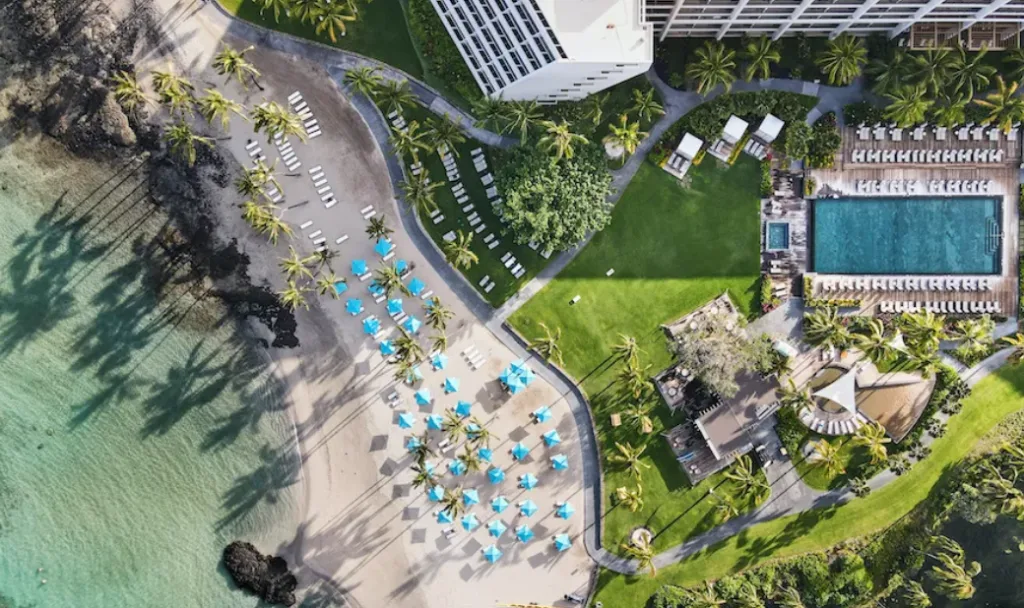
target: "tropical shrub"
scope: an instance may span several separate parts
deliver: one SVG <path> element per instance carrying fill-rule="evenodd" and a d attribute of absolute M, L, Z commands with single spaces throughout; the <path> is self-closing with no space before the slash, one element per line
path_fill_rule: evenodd
<path fill-rule="evenodd" d="M 816 184 L 816 180 L 812 177 L 807 177 L 804 182 L 804 196 L 808 197 L 812 196 L 815 190 Z"/>
<path fill-rule="evenodd" d="M 480 99 L 483 95 L 456 46 L 429 0 L 409 0 L 408 7 L 409 31 L 415 39 L 417 46 L 430 65 L 430 71 L 444 82 L 446 86 L 470 101 Z M 403 24 L 395 24 L 397 28 Z"/>
<path fill-rule="evenodd" d="M 769 157 L 761 161 L 761 169 L 760 192 L 762 197 L 766 197 L 771 195 L 773 191 L 773 184 L 771 172 L 771 159 Z"/>
<path fill-rule="evenodd" d="M 832 111 L 820 117 L 814 124 L 812 128 L 812 137 L 809 144 L 808 162 L 812 168 L 831 168 L 834 164 L 835 155 L 841 147 L 842 140 L 835 115 Z"/>
<path fill-rule="evenodd" d="M 809 150 L 809 146 L 812 135 L 812 129 L 804 120 L 796 120 L 787 125 L 782 137 L 781 148 L 786 155 L 792 159 L 802 160 L 807 157 Z"/>
<path fill-rule="evenodd" d="M 862 302 L 860 299 L 852 298 L 805 298 L 804 305 L 811 308 L 826 307 L 832 307 L 836 308 L 849 307 L 860 307 Z"/>
<path fill-rule="evenodd" d="M 884 122 L 883 109 L 875 106 L 866 100 L 845 105 L 843 109 L 844 122 L 848 125 L 866 124 L 871 125 Z"/>

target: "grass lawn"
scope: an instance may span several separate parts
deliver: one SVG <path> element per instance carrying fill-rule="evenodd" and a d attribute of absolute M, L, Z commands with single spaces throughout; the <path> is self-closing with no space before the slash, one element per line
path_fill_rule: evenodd
<path fill-rule="evenodd" d="M 809 461 L 799 452 L 791 453 L 791 458 L 803 481 L 810 487 L 821 490 L 836 489 L 847 485 L 851 478 L 859 476 L 862 471 L 869 470 L 870 458 L 866 448 L 854 445 L 850 436 L 830 437 L 817 434 L 809 430 L 799 444 L 801 447 L 812 441 L 824 439 L 830 443 L 839 447 L 839 459 L 846 471 L 830 479 L 827 475 L 824 468 Z M 877 467 L 874 472 L 878 471 Z"/>
<path fill-rule="evenodd" d="M 484 149 L 488 157 L 488 171 L 494 176 L 496 166 L 485 145 L 469 137 L 466 142 L 458 147 L 459 156 L 456 160 L 469 201 L 475 206 L 469 213 L 463 212 L 448 184 L 435 191 L 435 200 L 439 209 L 446 219 L 436 225 L 430 217 L 422 215 L 421 220 L 429 235 L 441 247 L 444 243 L 443 236 L 450 231 L 461 231 L 474 234 L 471 249 L 479 257 L 479 262 L 468 269 L 459 269 L 481 296 L 493 306 L 498 307 L 518 291 L 521 286 L 533 278 L 549 261 L 525 245 L 516 245 L 510 235 L 502 235 L 501 231 L 504 227 L 494 212 L 486 195 L 486 190 L 473 164 L 471 150 L 479 147 Z M 437 154 L 421 154 L 421 160 L 433 181 L 447 181 L 447 176 L 442 162 Z M 508 269 L 499 260 L 507 252 L 511 252 L 528 271 L 517 280 Z M 438 119 L 428 110 L 419 106 L 404 110 L 403 115 L 407 121 L 418 120 L 422 126 L 428 118 Z M 468 214 L 478 212 L 483 223 L 487 227 L 482 233 L 475 233 L 476 228 L 469 225 Z M 491 249 L 482 241 L 489 233 L 494 233 L 501 243 L 498 247 Z M 487 275 L 497 283 L 488 294 L 480 285 L 481 279 Z"/>
<path fill-rule="evenodd" d="M 627 577 L 603 570 L 599 577 L 596 599 L 616 608 L 642 607 L 658 587 L 664 584 L 688 586 L 754 566 L 764 560 L 824 549 L 846 539 L 873 533 L 887 527 L 902 517 L 929 494 L 958 461 L 964 458 L 981 438 L 1004 418 L 1024 407 L 1024 367 L 1004 367 L 997 373 L 981 381 L 963 404 L 962 412 L 950 419 L 946 434 L 933 442 L 931 455 L 883 489 L 839 507 L 815 510 L 754 526 L 718 545 L 697 553 L 681 563 L 660 570 L 657 576 Z"/>
<path fill-rule="evenodd" d="M 260 12 L 260 5 L 254 0 L 216 0 L 228 11 L 242 19 L 268 28 L 364 55 L 376 59 L 400 69 L 418 79 L 425 79 L 424 67 L 414 47 L 407 28 L 405 16 L 400 0 L 375 0 L 359 4 L 359 20 L 348 24 L 347 34 L 333 44 L 327 36 L 317 35 L 312 25 L 288 18 L 282 13 L 280 22 L 275 22 L 272 11 Z"/>
<path fill-rule="evenodd" d="M 643 437 L 625 425 L 612 430 L 608 415 L 621 411 L 628 405 L 615 390 L 608 390 L 619 367 L 611 362 L 612 346 L 620 341 L 620 333 L 635 336 L 643 348 L 642 364 L 650 364 L 652 374 L 671 362 L 660 324 L 674 319 L 728 290 L 741 310 L 749 315 L 755 303 L 759 264 L 758 195 L 759 166 L 752 158 L 742 157 L 733 168 L 724 168 L 711 159 L 690 170 L 691 186 L 684 189 L 674 177 L 646 162 L 627 188 L 614 211 L 611 224 L 591 241 L 575 260 L 509 320 L 514 327 L 529 338 L 540 334 L 539 323 L 564 330 L 560 345 L 564 353 L 565 369 L 580 382 L 593 407 L 599 439 L 604 455 L 615 449 L 614 441 L 649 445 L 642 461 L 651 466 L 643 475 L 645 509 L 635 514 L 606 505 L 604 545 L 614 552 L 633 526 L 650 525 L 656 534 L 656 547 L 664 549 L 709 526 L 712 503 L 705 498 L 708 487 L 723 481 L 719 475 L 692 489 L 659 431 L 678 423 L 662 405 L 654 411 L 654 433 Z M 605 484 L 609 496 L 620 485 L 634 485 L 606 461 Z M 582 298 L 575 306 L 568 303 L 577 293 Z M 612 277 L 605 276 L 610 267 L 616 269 Z"/>

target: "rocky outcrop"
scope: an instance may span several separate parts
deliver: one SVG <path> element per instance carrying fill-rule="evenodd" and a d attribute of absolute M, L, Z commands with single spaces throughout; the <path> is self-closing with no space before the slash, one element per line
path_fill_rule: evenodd
<path fill-rule="evenodd" d="M 280 557 L 264 556 L 250 543 L 235 540 L 225 548 L 223 556 L 225 566 L 235 583 L 240 587 L 256 594 L 268 604 L 291 606 L 296 603 L 294 592 L 297 586 L 297 578 L 289 572 L 286 560 Z"/>

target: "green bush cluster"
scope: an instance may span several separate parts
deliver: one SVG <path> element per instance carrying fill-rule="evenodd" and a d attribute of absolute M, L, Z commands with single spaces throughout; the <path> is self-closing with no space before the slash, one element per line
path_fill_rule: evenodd
<path fill-rule="evenodd" d="M 804 305 L 811 308 L 828 307 L 839 308 L 844 307 L 861 307 L 862 300 L 855 298 L 809 298 L 805 297 Z"/>
<path fill-rule="evenodd" d="M 917 422 L 904 439 L 897 444 L 891 444 L 890 451 L 897 453 L 910 450 L 919 445 L 921 437 L 926 430 L 929 423 L 940 409 L 948 409 L 950 405 L 959 403 L 970 394 L 970 388 L 964 380 L 950 367 L 946 365 L 941 365 L 936 373 L 936 383 L 929 401 Z"/>
<path fill-rule="evenodd" d="M 887 122 L 884 117 L 884 109 L 874 105 L 866 101 L 861 101 L 845 105 L 843 109 L 844 122 L 848 125 L 857 125 L 862 124 L 873 125 L 879 123 Z"/>
<path fill-rule="evenodd" d="M 670 127 L 654 147 L 649 157 L 656 164 L 660 164 L 667 159 L 681 139 L 684 132 L 689 132 L 709 143 L 718 138 L 730 115 L 737 115 L 753 123 L 753 127 L 767 114 L 771 113 L 787 123 L 804 120 L 807 114 L 817 103 L 816 97 L 781 91 L 763 90 L 762 91 L 725 94 L 695 108 Z"/>
<path fill-rule="evenodd" d="M 812 177 L 807 177 L 804 181 L 804 197 L 810 197 L 814 193 L 816 185 L 816 180 Z"/>
<path fill-rule="evenodd" d="M 812 128 L 812 136 L 809 143 L 808 160 L 811 168 L 831 168 L 834 164 L 835 155 L 841 147 L 842 139 L 838 126 L 836 116 L 832 111 L 820 117 L 814 124 Z"/>
<path fill-rule="evenodd" d="M 480 99 L 483 95 L 464 60 L 429 0 L 409 0 L 408 7 L 409 30 L 425 60 L 430 64 L 430 71 L 444 82 L 447 87 L 456 92 L 469 101 Z"/>
<path fill-rule="evenodd" d="M 771 195 L 773 191 L 773 182 L 771 172 L 771 166 L 772 164 L 770 159 L 766 159 L 761 162 L 761 169 L 760 192 L 762 197 L 767 197 Z"/>

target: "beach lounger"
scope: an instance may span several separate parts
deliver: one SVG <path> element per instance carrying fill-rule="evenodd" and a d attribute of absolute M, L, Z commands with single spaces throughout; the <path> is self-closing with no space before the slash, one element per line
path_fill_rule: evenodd
<path fill-rule="evenodd" d="M 325 207 L 326 209 L 330 209 L 332 207 L 337 204 L 337 200 L 335 199 L 331 199 L 325 203 Z"/>
<path fill-rule="evenodd" d="M 322 196 L 321 197 L 321 201 L 324 202 L 334 198 L 334 194 L 333 193 L 329 193 Z"/>
<path fill-rule="evenodd" d="M 490 279 L 489 275 L 485 275 L 485 277 L 479 281 L 478 285 L 483 288 L 485 285 Z"/>
<path fill-rule="evenodd" d="M 483 149 L 478 147 L 472 150 L 471 151 L 471 155 L 474 156 L 482 155 L 483 153 Z"/>
<path fill-rule="evenodd" d="M 494 287 L 495 286 L 495 282 L 492 281 L 485 289 L 485 293 L 489 293 Z"/>
<path fill-rule="evenodd" d="M 301 230 L 304 230 L 309 227 L 312 226 L 313 222 L 312 219 L 301 224 L 300 227 Z"/>
<path fill-rule="evenodd" d="M 315 239 L 313 243 L 315 244 L 313 245 L 319 245 L 327 241 L 326 240 L 326 239 L 322 237 L 321 238 Z"/>
<path fill-rule="evenodd" d="M 317 230 L 312 233 L 308 234 L 309 238 L 313 239 L 322 235 L 322 230 Z"/>
<path fill-rule="evenodd" d="M 464 213 L 468 213 L 474 209 L 474 205 L 471 203 L 466 205 L 462 208 L 462 209 Z"/>
<path fill-rule="evenodd" d="M 291 103 L 297 103 L 302 100 L 302 95 L 298 90 L 288 96 L 288 101 Z"/>
<path fill-rule="evenodd" d="M 318 165 L 317 166 L 310 168 L 308 171 L 311 175 L 315 173 L 323 171 L 322 170 L 322 166 Z"/>
<path fill-rule="evenodd" d="M 295 163 L 291 164 L 286 164 L 288 170 L 293 172 L 300 168 L 301 166 L 301 162 L 297 161 Z"/>
<path fill-rule="evenodd" d="M 431 290 L 427 290 L 420 296 L 422 300 L 426 300 L 433 296 L 434 292 Z"/>
<path fill-rule="evenodd" d="M 309 139 L 314 139 L 322 135 L 321 131 L 317 130 L 319 131 L 311 132 L 309 134 Z"/>
<path fill-rule="evenodd" d="M 492 250 L 497 247 L 500 243 L 501 242 L 497 240 L 493 240 L 488 246 L 488 250 Z"/>
<path fill-rule="evenodd" d="M 469 220 L 470 227 L 475 227 L 476 225 L 481 223 L 481 221 L 479 217 L 472 218 L 474 219 Z"/>
<path fill-rule="evenodd" d="M 479 234 L 483 232 L 486 228 L 486 224 L 482 223 L 475 228 L 475 233 Z"/>
<path fill-rule="evenodd" d="M 327 192 L 329 192 L 333 189 L 330 185 L 326 185 L 321 187 L 317 189 L 317 193 L 318 195 L 322 195 Z"/>
<path fill-rule="evenodd" d="M 481 177 L 481 181 L 483 185 L 487 186 L 493 183 L 494 179 L 492 175 L 489 173 L 482 176 Z"/>
<path fill-rule="evenodd" d="M 373 209 L 373 205 L 370 205 L 360 210 L 360 214 L 365 214 Z"/>
<path fill-rule="evenodd" d="M 254 140 L 249 142 L 246 146 L 246 150 L 251 150 L 254 148 L 259 146 L 259 142 Z"/>
<path fill-rule="evenodd" d="M 434 220 L 433 222 L 435 225 L 438 224 L 445 219 L 445 215 L 438 215 Z"/>
<path fill-rule="evenodd" d="M 347 240 L 349 239 L 348 235 L 344 235 L 336 239 L 336 244 L 341 244 Z"/>
<path fill-rule="evenodd" d="M 374 211 L 371 211 L 367 214 L 363 216 L 365 220 L 368 220 L 376 215 L 376 210 L 372 210 Z"/>

